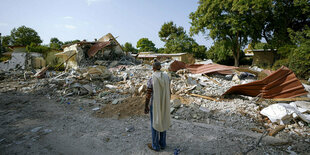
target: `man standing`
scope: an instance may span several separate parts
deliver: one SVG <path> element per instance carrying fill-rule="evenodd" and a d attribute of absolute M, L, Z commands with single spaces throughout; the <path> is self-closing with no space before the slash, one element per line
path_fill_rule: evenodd
<path fill-rule="evenodd" d="M 153 73 L 147 84 L 147 94 L 145 104 L 145 114 L 149 113 L 150 111 L 151 126 L 152 136 L 152 143 L 147 144 L 150 149 L 155 151 L 159 151 L 161 149 L 165 149 L 166 145 L 166 131 L 170 126 L 171 122 L 170 121 L 170 83 L 169 76 L 161 71 L 160 72 L 161 66 L 160 62 L 159 62 L 155 60 L 153 64 Z M 150 102 L 150 107 L 149 105 Z"/>

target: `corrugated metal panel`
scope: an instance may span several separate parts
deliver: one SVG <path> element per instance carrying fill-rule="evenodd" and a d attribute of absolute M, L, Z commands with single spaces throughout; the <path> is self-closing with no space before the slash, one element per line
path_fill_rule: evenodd
<path fill-rule="evenodd" d="M 170 64 L 169 71 L 171 71 L 175 72 L 181 69 L 185 69 L 186 68 L 186 64 L 183 62 L 175 60 L 174 62 Z"/>
<path fill-rule="evenodd" d="M 105 41 L 107 42 L 99 42 L 92 46 L 88 51 L 88 56 L 90 57 L 94 57 L 92 56 L 96 55 L 97 52 L 101 49 L 109 45 L 110 45 L 110 41 Z"/>
<path fill-rule="evenodd" d="M 151 54 L 143 55 L 139 54 L 138 57 L 139 58 L 157 58 L 157 56 L 155 55 L 149 55 Z"/>
<path fill-rule="evenodd" d="M 308 93 L 304 88 L 300 81 L 298 80 L 293 72 L 287 68 L 283 66 L 275 72 L 268 76 L 262 80 L 255 81 L 247 84 L 239 85 L 231 87 L 228 91 L 227 91 L 222 95 L 231 94 L 239 94 L 251 96 L 260 96 L 264 98 L 288 98 L 305 95 Z"/>
<path fill-rule="evenodd" d="M 239 67 L 229 66 L 222 65 L 216 64 L 192 64 L 194 65 L 190 65 L 186 67 L 191 73 L 196 74 L 206 74 L 216 72 L 218 72 L 230 70 L 238 68 Z"/>

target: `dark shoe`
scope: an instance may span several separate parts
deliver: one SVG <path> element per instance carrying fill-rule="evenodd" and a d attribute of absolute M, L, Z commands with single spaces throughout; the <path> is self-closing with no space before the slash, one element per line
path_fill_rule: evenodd
<path fill-rule="evenodd" d="M 147 145 L 149 149 L 153 150 L 154 151 L 158 152 L 160 150 L 156 150 L 153 148 L 151 143 L 148 143 Z"/>
<path fill-rule="evenodd" d="M 164 150 L 166 148 L 164 147 L 160 147 L 161 150 Z"/>

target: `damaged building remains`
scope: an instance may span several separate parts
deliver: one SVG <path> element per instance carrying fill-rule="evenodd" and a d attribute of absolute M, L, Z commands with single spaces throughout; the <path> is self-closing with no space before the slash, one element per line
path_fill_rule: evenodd
<path fill-rule="evenodd" d="M 275 71 L 266 70 L 256 67 L 241 67 L 227 66 L 214 63 L 210 60 L 196 60 L 186 53 L 170 54 L 143 53 L 136 55 L 124 52 L 122 47 L 113 35 L 109 33 L 96 41 L 91 42 L 85 41 L 63 46 L 63 51 L 55 55 L 62 59 L 65 71 L 50 70 L 40 53 L 25 53 L 25 47 L 12 47 L 11 60 L 0 63 L 1 128 L 0 148 L 4 153 L 15 152 L 23 154 L 23 149 L 38 151 L 42 154 L 49 152 L 58 154 L 57 150 L 52 148 L 63 148 L 68 140 L 76 141 L 70 145 L 93 147 L 99 150 L 106 150 L 108 154 L 148 154 L 148 152 L 135 152 L 129 148 L 130 152 L 124 152 L 119 148 L 135 141 L 132 148 L 142 148 L 148 137 L 148 118 L 144 113 L 144 104 L 148 80 L 152 74 L 152 68 L 151 64 L 155 58 L 161 61 L 162 70 L 169 75 L 171 82 L 171 103 L 170 112 L 173 119 L 168 147 L 165 151 L 170 154 L 178 149 L 185 154 L 191 154 L 193 150 L 210 154 L 237 154 L 250 152 L 254 154 L 308 154 L 310 150 L 310 87 L 309 82 L 298 79 L 290 69 L 284 66 Z M 197 146 L 207 146 L 209 152 L 197 148 Z M 88 148 L 86 152 L 81 153 L 97 154 Z M 50 144 L 45 147 L 46 139 L 52 139 Z M 227 151 L 222 152 L 211 148 L 219 148 Z M 183 140 L 189 141 L 188 137 L 193 138 L 189 144 Z M 18 112 L 18 118 L 12 115 Z M 64 149 L 61 152 L 73 151 Z M 12 125 L 19 128 L 12 129 Z M 108 152 L 116 148 L 116 151 Z"/>

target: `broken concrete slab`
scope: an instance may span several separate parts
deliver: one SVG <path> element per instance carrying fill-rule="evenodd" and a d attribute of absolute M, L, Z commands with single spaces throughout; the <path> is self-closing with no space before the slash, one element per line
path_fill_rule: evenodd
<path fill-rule="evenodd" d="M 277 122 L 277 123 L 282 125 L 284 124 L 288 124 L 290 120 L 294 118 L 299 117 L 304 121 L 308 123 L 310 123 L 310 114 L 308 114 L 304 113 L 310 111 L 310 109 L 298 108 L 297 109 L 296 103 L 293 102 L 290 104 L 281 103 L 273 104 L 263 109 L 260 113 L 263 115 L 267 116 L 271 121 L 272 122 Z"/>

